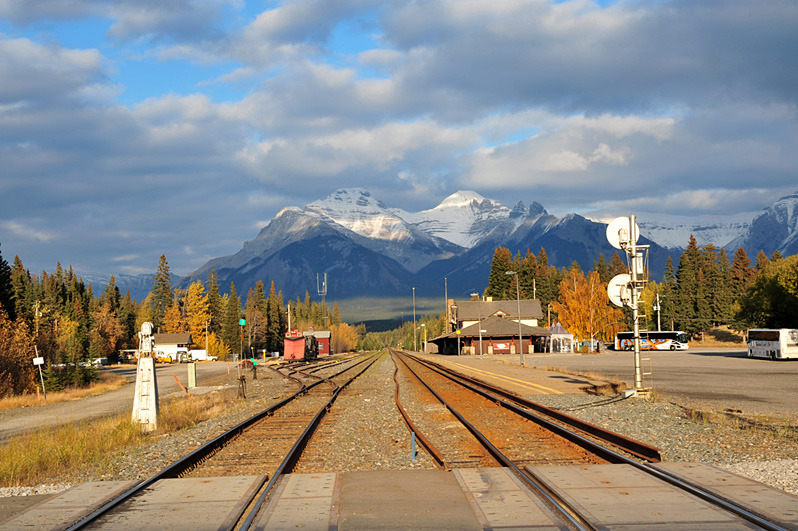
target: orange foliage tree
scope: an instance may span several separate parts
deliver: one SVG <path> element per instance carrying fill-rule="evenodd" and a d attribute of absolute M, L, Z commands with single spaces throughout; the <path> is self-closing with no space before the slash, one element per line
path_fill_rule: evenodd
<path fill-rule="evenodd" d="M 591 271 L 586 278 L 579 267 L 574 265 L 560 284 L 559 288 L 560 294 L 559 299 L 552 303 L 552 308 L 557 314 L 562 325 L 579 340 L 595 339 L 610 340 L 622 327 L 623 314 L 621 310 L 610 306 L 605 286 L 597 271 Z"/>

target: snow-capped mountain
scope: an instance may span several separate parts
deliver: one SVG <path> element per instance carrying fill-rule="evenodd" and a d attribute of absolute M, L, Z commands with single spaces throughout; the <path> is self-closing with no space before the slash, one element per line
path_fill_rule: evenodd
<path fill-rule="evenodd" d="M 458 191 L 445 199 L 436 207 L 416 213 L 397 211 L 398 215 L 426 233 L 434 235 L 466 248 L 474 247 L 491 232 L 496 230 L 497 225 L 503 225 L 506 232 L 511 233 L 531 214 L 543 215 L 545 211 L 541 205 L 534 203 L 531 212 L 520 202 L 511 210 L 498 202 L 484 197 L 473 191 Z"/>
<path fill-rule="evenodd" d="M 575 261 L 588 270 L 602 253 L 607 261 L 615 251 L 605 238 L 606 222 L 619 215 L 608 212 L 558 217 L 548 214 L 541 204 L 534 202 L 528 207 L 521 202 L 510 208 L 473 192 L 459 190 L 431 209 L 413 213 L 388 206 L 364 189 L 343 189 L 303 207 L 286 207 L 235 255 L 213 259 L 182 282 L 206 278 L 210 268 L 216 269 L 221 286 L 234 282 L 241 294 L 261 280 L 274 283 L 291 299 L 315 289 L 316 273 L 328 272 L 328 290 L 339 299 L 367 296 L 406 296 L 410 287 L 416 287 L 416 296 L 439 295 L 441 281 L 446 276 L 451 294 L 463 295 L 486 288 L 492 254 L 499 245 L 511 249 L 512 253 L 545 248 L 551 265 L 564 268 Z M 692 217 L 638 215 L 642 243 L 650 244 L 650 269 L 655 279 L 660 275 L 669 256 L 676 263 L 691 234 L 703 245 L 711 243 L 732 253 L 741 244 L 754 257 L 761 247 L 769 254 L 776 248 L 786 255 L 798 253 L 798 193 L 781 199 L 754 219 L 754 214 Z"/>
<path fill-rule="evenodd" d="M 762 250 L 768 256 L 777 250 L 784 256 L 798 254 L 798 192 L 782 197 L 756 217 L 745 232 L 730 242 L 728 247 L 734 249 L 742 247 L 752 259 Z"/>
<path fill-rule="evenodd" d="M 710 243 L 718 247 L 725 247 L 730 242 L 747 231 L 757 213 L 749 212 L 727 215 L 712 215 L 684 216 L 641 212 L 637 214 L 637 220 L 641 233 L 664 247 L 675 249 L 685 248 L 691 235 L 695 237 L 699 245 L 703 246 Z M 620 216 L 627 216 L 627 213 L 604 211 L 597 211 L 584 214 L 586 218 L 605 224 Z"/>

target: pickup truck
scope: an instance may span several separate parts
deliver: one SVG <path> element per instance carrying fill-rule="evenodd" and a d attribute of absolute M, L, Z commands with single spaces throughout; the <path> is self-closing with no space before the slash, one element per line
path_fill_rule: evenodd
<path fill-rule="evenodd" d="M 219 357 L 208 355 L 207 351 L 203 349 L 204 350 L 192 350 L 188 351 L 188 361 L 217 361 Z"/>

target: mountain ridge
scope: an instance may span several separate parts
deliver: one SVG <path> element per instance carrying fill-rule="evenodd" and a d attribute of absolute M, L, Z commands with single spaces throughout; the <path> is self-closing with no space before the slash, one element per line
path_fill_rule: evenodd
<path fill-rule="evenodd" d="M 237 253 L 213 259 L 179 281 L 182 287 L 195 280 L 206 281 L 209 270 L 215 268 L 222 291 L 233 281 L 242 295 L 259 280 L 275 283 L 288 299 L 303 296 L 306 291 L 315 293 L 316 274 L 328 272 L 328 292 L 338 300 L 366 296 L 402 296 L 415 287 L 417 296 L 441 296 L 444 276 L 456 297 L 485 289 L 492 255 L 498 245 L 513 251 L 546 249 L 551 265 L 565 268 L 575 261 L 588 270 L 602 253 L 607 261 L 615 250 L 606 240 L 605 229 L 607 213 L 552 215 L 536 200 L 527 206 L 520 200 L 512 209 L 472 191 L 456 191 L 435 207 L 415 213 L 390 207 L 363 188 L 341 189 L 304 207 L 286 206 L 251 240 L 245 241 Z M 785 255 L 798 253 L 798 192 L 781 198 L 761 212 L 727 216 L 703 216 L 688 219 L 665 215 L 658 219 L 640 215 L 641 242 L 651 245 L 649 266 L 655 279 L 660 275 L 669 256 L 676 263 L 691 234 L 698 233 L 699 244 L 713 243 L 728 250 L 743 247 L 752 259 L 762 248 L 768 255 L 777 249 Z M 147 283 L 124 278 L 134 284 L 138 293 Z"/>

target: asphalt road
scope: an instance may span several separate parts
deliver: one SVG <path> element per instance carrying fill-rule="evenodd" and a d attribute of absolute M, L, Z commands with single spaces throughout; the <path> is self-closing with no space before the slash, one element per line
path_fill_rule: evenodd
<path fill-rule="evenodd" d="M 136 367 L 131 364 L 100 369 L 128 377 L 129 383 L 117 390 L 97 396 L 76 401 L 7 410 L 0 410 L 0 441 L 5 441 L 8 437 L 35 429 L 117 414 L 126 410 L 132 409 L 135 386 Z M 187 365 L 173 364 L 168 365 L 156 364 L 156 372 L 158 379 L 159 396 L 164 397 L 183 392 L 174 377 L 175 374 L 184 386 L 187 385 L 188 377 Z M 203 380 L 227 373 L 227 362 L 202 362 L 197 364 L 197 386 L 203 386 Z M 231 363 L 231 372 L 236 370 Z"/>
<path fill-rule="evenodd" d="M 773 361 L 762 359 L 748 358 L 745 350 L 694 348 L 687 351 L 648 351 L 641 354 L 652 353 L 651 362 L 654 391 L 663 396 L 684 397 L 692 403 L 705 404 L 721 409 L 732 409 L 751 414 L 774 414 L 798 417 L 798 360 Z M 525 364 L 539 368 L 555 368 L 613 378 L 626 382 L 630 387 L 634 387 L 634 357 L 632 352 L 619 352 L 609 351 L 601 354 L 537 354 L 524 356 Z M 518 362 L 518 356 L 513 356 L 514 362 Z"/>

